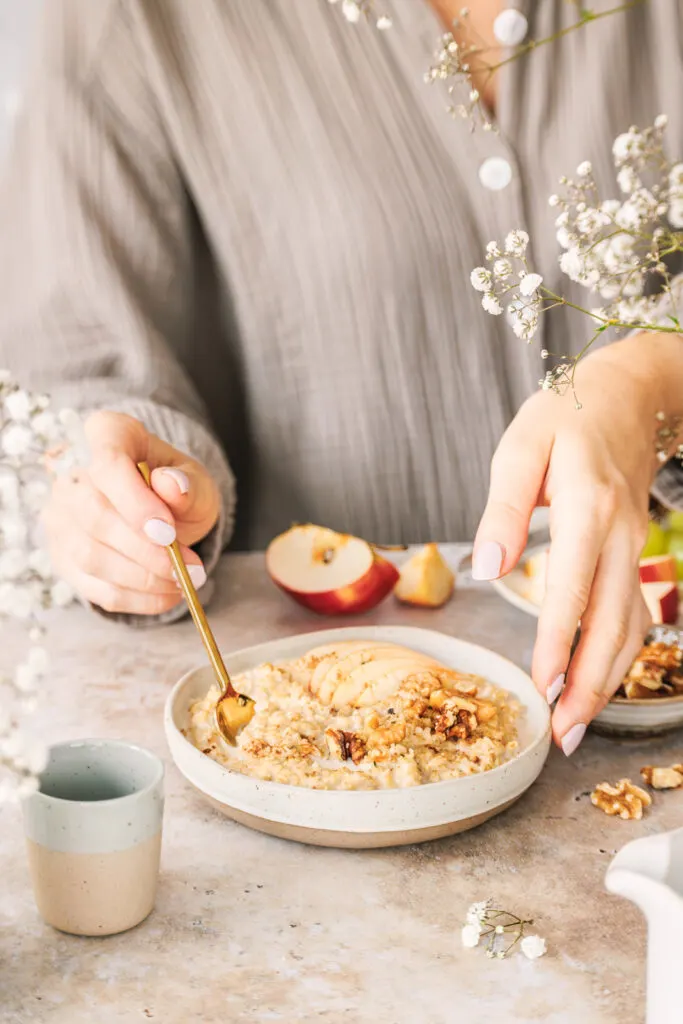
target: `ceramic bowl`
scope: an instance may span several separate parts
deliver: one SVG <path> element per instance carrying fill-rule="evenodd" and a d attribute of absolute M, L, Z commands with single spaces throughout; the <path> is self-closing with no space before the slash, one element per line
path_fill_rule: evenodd
<path fill-rule="evenodd" d="M 227 670 L 234 675 L 265 662 L 276 662 L 299 657 L 315 646 L 343 639 L 382 640 L 411 647 L 457 669 L 482 676 L 513 694 L 526 708 L 519 727 L 520 751 L 511 761 L 482 774 L 402 789 L 363 791 L 324 791 L 258 780 L 227 769 L 196 749 L 183 735 L 191 702 L 206 693 L 213 679 L 209 667 L 192 670 L 177 683 L 168 698 L 165 713 L 165 730 L 173 759 L 183 775 L 212 805 L 229 817 L 262 832 L 314 845 L 353 848 L 367 848 L 401 845 L 438 838 L 474 827 L 511 805 L 532 785 L 543 767 L 550 745 L 549 709 L 524 672 L 499 654 L 456 638 L 414 627 L 376 627 L 334 629 L 267 642 L 226 656 Z"/>
<path fill-rule="evenodd" d="M 642 699 L 613 698 L 593 721 L 592 726 L 595 731 L 607 735 L 640 738 L 660 735 L 683 727 L 683 694 L 664 698 Z M 649 632 L 648 639 L 683 646 L 683 630 L 668 626 L 655 626 Z"/>

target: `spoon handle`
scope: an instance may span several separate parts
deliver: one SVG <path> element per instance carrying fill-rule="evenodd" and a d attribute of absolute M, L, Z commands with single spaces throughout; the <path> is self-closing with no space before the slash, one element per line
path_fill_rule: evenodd
<path fill-rule="evenodd" d="M 174 541 L 166 549 L 195 625 L 200 635 L 216 678 L 221 688 L 222 694 L 237 696 L 219 650 L 202 606 L 183 559 L 178 543 Z M 138 468 L 147 485 L 151 487 L 151 475 L 147 462 L 140 462 Z"/>

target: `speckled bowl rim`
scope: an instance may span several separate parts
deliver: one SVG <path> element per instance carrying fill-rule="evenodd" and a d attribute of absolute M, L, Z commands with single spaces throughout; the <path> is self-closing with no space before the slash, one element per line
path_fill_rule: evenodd
<path fill-rule="evenodd" d="M 475 656 L 492 657 L 525 687 L 529 698 L 514 694 L 528 709 L 532 703 L 543 720 L 543 728 L 537 728 L 525 746 L 503 764 L 486 772 L 402 789 L 348 791 L 311 789 L 290 784 L 260 780 L 234 771 L 203 754 L 184 736 L 175 722 L 176 705 L 190 682 L 201 669 L 195 668 L 184 674 L 168 695 L 164 717 L 167 739 L 176 765 L 189 782 L 202 793 L 238 810 L 254 814 L 254 806 L 273 800 L 276 804 L 305 803 L 309 806 L 334 807 L 343 823 L 332 827 L 341 832 L 364 832 L 368 829 L 355 827 L 352 822 L 353 810 L 364 805 L 374 810 L 380 820 L 383 806 L 413 803 L 416 793 L 428 792 L 438 799 L 481 784 L 484 780 L 503 791 L 489 803 L 497 805 L 521 795 L 538 777 L 547 757 L 551 741 L 550 710 L 525 671 L 497 652 L 454 636 L 411 626 L 368 626 L 364 627 L 343 627 L 280 638 L 233 652 L 224 657 L 230 670 L 230 660 L 243 659 L 267 646 L 297 641 L 304 649 L 335 640 L 375 638 L 410 645 L 411 641 L 423 650 L 432 641 L 454 641 Z M 177 744 L 186 756 L 214 777 L 215 783 L 213 790 L 199 786 L 187 773 L 175 754 Z M 537 771 L 528 770 L 534 777 L 515 787 L 508 784 L 510 775 L 516 775 L 521 761 L 530 765 L 540 758 Z M 242 795 L 239 801 L 219 794 L 221 780 L 235 784 Z M 443 818 L 415 821 L 416 826 L 427 827 L 459 818 L 449 811 Z M 399 831 L 404 825 L 383 825 L 379 819 L 373 826 L 373 832 Z M 282 817 L 274 816 L 272 820 L 285 821 Z"/>

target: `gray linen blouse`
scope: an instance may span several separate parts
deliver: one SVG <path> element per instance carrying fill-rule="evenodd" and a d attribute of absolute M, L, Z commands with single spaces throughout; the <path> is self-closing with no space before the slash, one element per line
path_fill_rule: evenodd
<path fill-rule="evenodd" d="M 423 82 L 443 28 L 426 0 L 381 0 L 394 25 L 384 33 L 365 22 L 350 26 L 328 0 L 52 0 L 1 194 L 0 359 L 26 382 L 82 409 L 105 407 L 128 411 L 174 444 L 204 461 L 221 485 L 225 514 L 208 563 L 231 535 L 236 494 L 235 547 L 261 547 L 293 520 L 312 520 L 384 542 L 470 539 L 485 503 L 490 459 L 503 431 L 544 371 L 540 350 L 574 354 L 586 341 L 586 322 L 570 311 L 556 311 L 531 347 L 515 338 L 505 320 L 484 314 L 468 279 L 489 241 L 521 226 L 532 236 L 532 263 L 552 288 L 586 299 L 559 271 L 553 212 L 546 204 L 560 177 L 588 158 L 606 195 L 615 193 L 610 142 L 633 123 L 643 127 L 666 111 L 671 154 L 683 157 L 683 14 L 677 0 L 655 0 L 591 25 L 504 68 L 499 86 L 498 133 L 470 132 L 465 122 L 448 118 L 446 89 Z M 532 37 L 541 38 L 576 19 L 576 6 L 563 0 L 520 0 Z"/>

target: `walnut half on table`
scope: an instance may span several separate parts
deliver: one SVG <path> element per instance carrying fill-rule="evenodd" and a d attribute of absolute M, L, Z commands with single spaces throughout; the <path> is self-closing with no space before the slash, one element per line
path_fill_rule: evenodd
<path fill-rule="evenodd" d="M 630 779 L 620 779 L 614 787 L 605 782 L 597 785 L 591 796 L 592 804 L 611 816 L 618 816 L 625 820 L 638 820 L 642 818 L 643 809 L 651 805 L 653 799 L 646 791 L 633 784 Z"/>
<path fill-rule="evenodd" d="M 683 784 L 683 765 L 677 764 L 669 767 L 644 766 L 640 771 L 641 776 L 646 784 L 657 790 L 680 788 Z"/>

